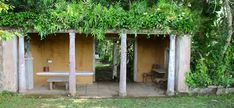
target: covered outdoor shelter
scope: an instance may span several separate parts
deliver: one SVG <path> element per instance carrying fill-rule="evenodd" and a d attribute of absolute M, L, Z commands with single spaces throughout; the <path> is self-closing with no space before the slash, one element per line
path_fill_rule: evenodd
<path fill-rule="evenodd" d="M 77 89 L 76 85 L 80 83 L 87 84 L 91 84 L 94 82 L 95 72 L 95 61 L 94 57 L 95 51 L 94 37 L 84 35 L 79 33 L 74 30 L 68 30 L 59 32 L 45 40 L 40 40 L 38 37 L 36 32 L 31 32 L 27 34 L 31 37 L 30 42 L 26 41 L 26 36 L 25 38 L 23 33 L 19 38 L 4 43 L 10 44 L 14 44 L 18 51 L 14 55 L 19 57 L 15 60 L 17 60 L 19 64 L 18 72 L 19 80 L 19 92 L 25 93 L 36 85 L 45 84 L 46 82 L 46 77 L 41 78 L 37 75 L 44 76 L 67 76 L 69 80 L 69 93 L 74 96 L 76 95 Z M 162 65 L 162 66 L 166 64 L 164 57 L 165 57 L 165 49 L 169 49 L 168 67 L 167 92 L 168 95 L 174 95 L 175 91 L 180 92 L 186 92 L 188 88 L 185 82 L 185 74 L 189 71 L 190 63 L 190 47 L 191 41 L 189 35 L 176 36 L 169 33 L 157 32 L 142 31 L 137 34 L 140 35 L 135 38 L 135 49 L 134 72 L 134 82 L 143 82 L 142 74 L 145 73 L 150 72 L 151 66 L 156 63 Z M 121 31 L 109 31 L 106 33 L 113 33 L 120 34 L 121 54 L 120 70 L 119 91 L 119 96 L 127 96 L 126 66 L 127 54 L 127 40 L 128 34 L 133 34 L 135 33 L 127 30 L 123 30 Z M 51 63 L 49 72 L 43 71 L 43 66 L 46 66 L 47 63 Z M 149 39 L 145 37 L 147 33 L 155 34 L 154 38 Z M 160 39 L 157 35 L 164 35 L 165 37 Z M 56 65 L 52 65 L 55 61 Z"/>
<path fill-rule="evenodd" d="M 73 96 L 79 95 L 81 90 L 79 88 L 80 84 L 95 85 L 95 39 L 99 39 L 114 36 L 118 41 L 120 56 L 118 66 L 114 65 L 113 72 L 119 71 L 117 96 L 127 96 L 134 91 L 127 91 L 131 84 L 127 84 L 128 65 L 128 39 L 134 40 L 134 54 L 134 63 L 131 63 L 133 68 L 133 79 L 136 84 L 146 84 L 147 81 L 154 82 L 153 81 L 166 83 L 166 94 L 173 95 L 177 92 L 187 92 L 188 88 L 185 81 L 186 72 L 190 72 L 190 55 L 191 39 L 190 35 L 196 32 L 197 14 L 193 12 L 186 6 L 180 6 L 176 3 L 163 1 L 151 3 L 144 1 L 134 1 L 126 7 L 117 3 L 103 4 L 98 2 L 86 1 L 80 1 L 74 2 L 68 1 L 66 2 L 55 2 L 53 6 L 36 11 L 21 10 L 23 11 L 14 10 L 8 13 L 2 13 L 0 29 L 7 32 L 8 36 L 12 30 L 13 34 L 18 35 L 11 40 L 2 42 L 2 66 L 2 71 L 3 77 L 0 76 L 0 85 L 4 84 L 3 90 L 7 90 L 15 92 L 28 93 L 39 87 L 45 86 L 47 91 L 54 92 L 54 87 L 55 83 L 64 83 L 65 87 L 64 91 Z M 156 73 L 163 74 L 164 78 L 155 80 Z M 138 90 L 144 86 L 133 87 L 132 90 Z M 145 86 L 146 90 L 154 88 Z M 99 89 L 100 84 L 93 88 Z M 115 56 L 113 61 L 117 62 Z"/>

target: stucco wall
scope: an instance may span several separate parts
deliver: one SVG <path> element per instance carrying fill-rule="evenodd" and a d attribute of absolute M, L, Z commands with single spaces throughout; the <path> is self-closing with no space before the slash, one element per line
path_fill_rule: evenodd
<path fill-rule="evenodd" d="M 176 91 L 181 92 L 188 92 L 188 85 L 186 83 L 186 73 L 190 71 L 190 65 L 191 49 L 191 37 L 188 35 L 184 35 L 186 36 L 178 36 L 176 39 L 176 72 L 175 83 L 175 87 Z"/>
<path fill-rule="evenodd" d="M 0 47 L 0 91 L 1 91 L 5 90 L 3 91 L 17 92 L 18 88 L 18 82 L 17 65 L 17 38 L 14 38 L 14 39 L 6 41 L 2 41 Z"/>
<path fill-rule="evenodd" d="M 158 37 L 154 36 L 156 37 L 147 38 L 146 36 L 139 36 L 137 39 L 137 80 L 135 81 L 139 82 L 143 82 L 143 78 L 142 74 L 145 73 L 149 73 L 151 70 L 153 64 L 158 64 L 163 68 L 165 68 L 164 62 L 165 58 L 165 52 L 166 48 L 169 48 L 169 40 L 168 36 L 166 37 L 161 37 L 163 36 Z M 150 81 L 149 79 L 148 81 Z"/>
<path fill-rule="evenodd" d="M 2 43 L 4 42 L 0 41 L 0 92 L 3 91 L 3 79 L 4 81 L 3 76 L 3 64 L 2 66 L 3 62 L 3 48 Z"/>
<path fill-rule="evenodd" d="M 50 71 L 64 71 L 69 72 L 69 34 L 65 34 L 59 33 L 60 34 L 56 34 L 56 36 L 49 36 L 45 39 L 44 40 L 40 40 L 39 36 L 36 35 L 38 34 L 30 34 L 31 54 L 32 52 L 34 71 L 34 85 L 36 86 L 47 85 L 47 81 L 48 77 L 45 77 L 36 75 L 36 73 L 41 72 L 43 72 L 43 67 L 45 66 L 49 66 Z M 93 39 L 92 37 L 88 37 L 78 34 L 76 34 L 76 70 L 81 71 L 93 72 Z M 87 83 L 92 83 L 93 81 L 93 76 L 79 76 L 76 78 L 78 84 Z M 49 60 L 50 58 L 53 62 L 50 64 L 47 63 L 48 58 Z"/>

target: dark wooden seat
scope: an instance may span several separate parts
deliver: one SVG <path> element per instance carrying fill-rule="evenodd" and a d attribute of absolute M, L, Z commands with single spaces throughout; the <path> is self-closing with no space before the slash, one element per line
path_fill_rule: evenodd
<path fill-rule="evenodd" d="M 147 78 L 150 77 L 151 79 L 151 81 L 153 81 L 155 74 L 156 71 L 155 70 L 160 68 L 161 67 L 157 64 L 153 64 L 150 72 L 143 73 L 143 81 L 144 83 L 147 82 Z"/>
<path fill-rule="evenodd" d="M 147 78 L 150 77 L 152 82 L 159 83 L 159 82 L 163 82 L 167 81 L 166 72 L 167 74 L 166 69 L 161 68 L 160 65 L 156 64 L 153 64 L 152 67 L 151 71 L 147 73 L 143 73 L 143 82 L 147 82 Z"/>

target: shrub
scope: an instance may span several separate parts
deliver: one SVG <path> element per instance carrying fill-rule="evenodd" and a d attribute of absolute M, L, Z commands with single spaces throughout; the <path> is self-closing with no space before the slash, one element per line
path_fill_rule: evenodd
<path fill-rule="evenodd" d="M 195 71 L 193 71 L 187 74 L 186 81 L 189 86 L 193 88 L 196 87 L 205 87 L 211 84 L 212 84 L 212 80 L 210 78 L 208 74 L 208 69 L 204 61 L 206 60 L 204 58 L 200 58 L 197 62 L 196 68 Z"/>

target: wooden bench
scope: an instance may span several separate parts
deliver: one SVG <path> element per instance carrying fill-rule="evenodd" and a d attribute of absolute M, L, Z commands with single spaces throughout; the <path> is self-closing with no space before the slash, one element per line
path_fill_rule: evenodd
<path fill-rule="evenodd" d="M 66 77 L 50 77 L 52 78 L 48 78 L 47 82 L 49 83 L 49 89 L 51 90 L 55 87 L 54 83 L 59 83 L 60 82 L 65 83 L 65 89 L 68 90 L 68 83 L 69 79 Z"/>
<path fill-rule="evenodd" d="M 68 84 L 69 78 L 68 80 L 69 74 L 69 72 L 63 71 L 53 71 L 51 72 L 41 72 L 35 73 L 39 76 L 43 76 L 50 77 L 47 81 L 49 82 L 50 90 L 54 89 L 53 88 L 54 83 L 53 85 L 53 83 L 60 82 L 64 82 L 67 90 L 68 88 Z M 76 71 L 76 74 L 74 75 L 79 76 L 86 76 L 95 75 L 94 72 L 82 71 Z"/>
<path fill-rule="evenodd" d="M 150 72 L 144 73 L 143 74 L 143 82 L 145 83 L 146 82 L 148 77 L 150 77 L 152 82 L 158 83 L 162 81 L 164 82 L 167 81 L 166 72 L 166 70 L 161 68 L 158 64 L 153 64 L 153 65 Z"/>

